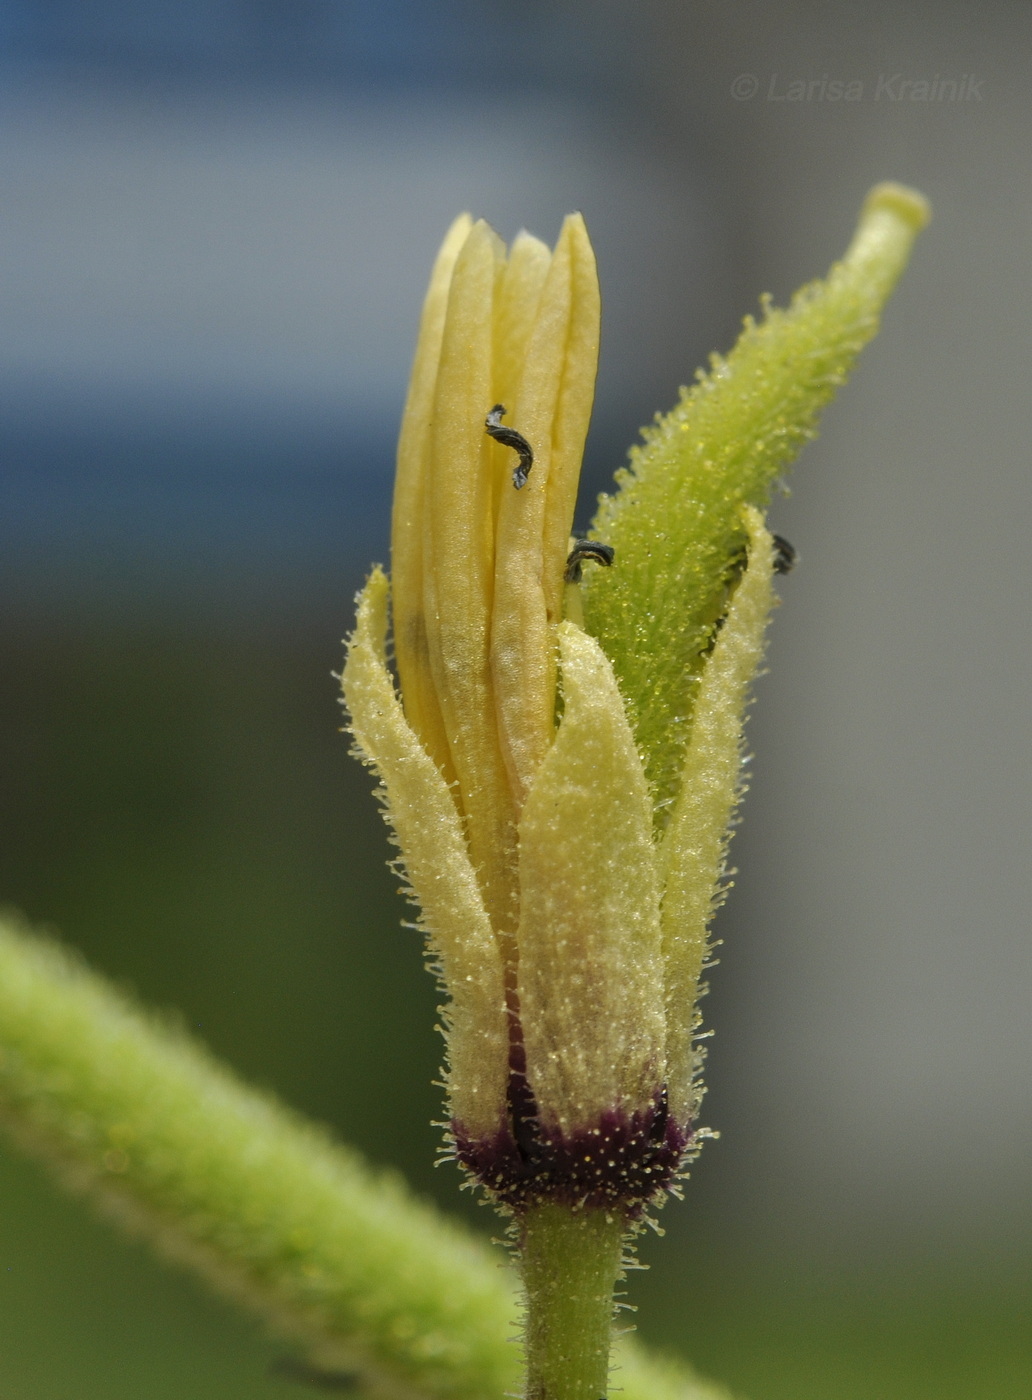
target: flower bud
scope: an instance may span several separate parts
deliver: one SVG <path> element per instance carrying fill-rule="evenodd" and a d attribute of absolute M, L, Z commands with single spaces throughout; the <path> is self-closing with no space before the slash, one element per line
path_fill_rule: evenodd
<path fill-rule="evenodd" d="M 431 277 L 399 444 L 392 537 L 393 634 L 400 696 L 386 664 L 388 578 L 376 568 L 362 593 L 342 680 L 357 752 L 381 777 L 380 795 L 443 988 L 450 1128 L 457 1158 L 505 1207 L 519 1212 L 542 1201 L 613 1207 L 632 1217 L 670 1184 L 698 1139 L 699 1067 L 697 1004 L 711 918 L 724 895 L 727 834 L 741 787 L 742 730 L 750 685 L 761 659 L 777 552 L 759 510 L 791 447 L 813 434 L 817 413 L 869 335 L 925 213 L 917 197 L 894 186 L 872 192 L 847 260 L 759 326 L 748 321 L 741 344 L 650 430 L 615 498 L 604 498 L 596 524 L 604 538 L 567 553 L 598 355 L 599 295 L 593 254 L 580 216 L 567 217 L 555 250 L 522 233 L 508 252 L 487 225 L 462 215 L 449 231 Z M 595 571 L 582 606 L 579 579 L 583 560 Z"/>

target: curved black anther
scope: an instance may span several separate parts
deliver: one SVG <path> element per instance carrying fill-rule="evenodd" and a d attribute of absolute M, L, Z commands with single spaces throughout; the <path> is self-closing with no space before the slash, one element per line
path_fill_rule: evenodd
<path fill-rule="evenodd" d="M 513 469 L 513 485 L 518 491 L 525 485 L 533 465 L 533 451 L 527 439 L 515 429 L 502 425 L 500 420 L 507 413 L 503 404 L 496 404 L 487 415 L 485 421 L 486 432 L 496 441 L 515 450 L 519 457 L 518 465 Z"/>
<path fill-rule="evenodd" d="M 798 552 L 788 540 L 779 534 L 772 535 L 774 547 L 774 558 L 773 569 L 776 574 L 786 574 L 790 572 L 798 561 Z"/>
<path fill-rule="evenodd" d="M 594 540 L 580 539 L 575 541 L 567 559 L 564 574 L 565 581 L 569 583 L 579 583 L 582 575 L 582 565 L 585 560 L 592 560 L 606 567 L 611 566 L 616 555 L 613 547 Z"/>

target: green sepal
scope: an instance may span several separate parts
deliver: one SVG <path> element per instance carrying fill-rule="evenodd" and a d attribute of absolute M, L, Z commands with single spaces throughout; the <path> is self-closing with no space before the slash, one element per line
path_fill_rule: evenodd
<path fill-rule="evenodd" d="M 585 622 L 610 657 L 631 711 L 661 821 L 676 791 L 699 672 L 743 553 L 742 504 L 764 507 L 779 476 L 816 432 L 820 412 L 845 380 L 860 350 L 876 333 L 883 306 L 905 266 L 915 235 L 929 218 L 923 197 L 896 185 L 880 185 L 867 196 L 853 243 L 825 279 L 800 289 L 787 310 L 774 309 L 765 298 L 761 321 L 746 317 L 742 336 L 726 359 L 716 356 L 671 412 L 643 431 L 644 443 L 632 449 L 629 467 L 617 472 L 618 492 L 601 498 L 591 533 L 616 549 L 614 567 L 585 573 L 583 595 Z"/>

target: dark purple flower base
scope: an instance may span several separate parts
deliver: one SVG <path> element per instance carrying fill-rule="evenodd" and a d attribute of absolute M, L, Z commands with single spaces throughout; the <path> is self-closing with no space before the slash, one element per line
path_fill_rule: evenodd
<path fill-rule="evenodd" d="M 599 1208 L 620 1206 L 631 1218 L 640 1216 L 645 1206 L 672 1184 L 692 1142 L 691 1129 L 675 1123 L 668 1111 L 665 1086 L 657 1090 L 651 1105 L 630 1115 L 616 1110 L 602 1112 L 598 1120 L 566 1134 L 541 1122 L 531 1088 L 522 1074 L 514 1073 L 510 1079 L 507 1122 L 489 1137 L 471 1140 L 458 1122 L 451 1123 L 458 1161 L 500 1202 L 519 1213 L 529 1205 L 546 1201 Z"/>

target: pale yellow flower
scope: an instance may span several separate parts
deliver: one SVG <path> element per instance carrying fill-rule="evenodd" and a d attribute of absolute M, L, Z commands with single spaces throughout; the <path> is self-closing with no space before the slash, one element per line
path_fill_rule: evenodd
<path fill-rule="evenodd" d="M 592 400 L 598 350 L 599 294 L 593 254 L 580 216 L 568 217 L 554 251 L 523 233 L 508 252 L 486 224 L 459 218 L 445 240 L 431 279 L 399 445 L 392 542 L 393 631 L 400 699 L 386 665 L 388 579 L 376 570 L 363 593 L 342 683 L 357 747 L 381 776 L 385 806 L 444 986 L 450 1114 L 459 1157 L 502 1201 L 514 1206 L 549 1197 L 621 1202 L 632 1209 L 671 1180 L 691 1139 L 697 1099 L 694 1008 L 712 911 L 719 896 L 728 822 L 739 789 L 741 720 L 771 601 L 772 541 L 755 509 L 740 516 L 749 549 L 702 674 L 680 796 L 658 837 L 652 796 L 611 662 L 582 624 L 576 586 L 565 578 L 579 471 Z M 491 408 L 504 405 L 506 424 L 531 446 L 534 462 L 522 485 L 515 453 L 485 430 Z"/>

